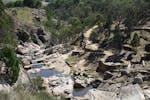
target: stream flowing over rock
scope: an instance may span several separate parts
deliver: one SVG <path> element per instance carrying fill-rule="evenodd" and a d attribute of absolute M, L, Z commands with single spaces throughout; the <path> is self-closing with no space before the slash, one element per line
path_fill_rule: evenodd
<path fill-rule="evenodd" d="M 51 100 L 150 100 L 150 0 L 69 0 L 0 0 L 0 99 L 5 100 L 9 99 L 12 100 L 25 100 L 26 98 L 30 100 L 47 100 L 55 98 Z"/>
<path fill-rule="evenodd" d="M 16 50 L 18 52 L 18 56 L 21 57 L 24 64 L 24 68 L 26 71 L 21 70 L 17 83 L 23 83 L 30 82 L 29 78 L 30 79 L 40 76 L 44 80 L 44 84 L 43 84 L 46 88 L 47 92 L 56 96 L 62 96 L 62 94 L 65 98 L 69 98 L 72 100 L 111 100 L 126 100 L 147 100 L 150 98 L 149 91 L 149 86 L 144 84 L 148 81 L 148 75 L 150 75 L 148 71 L 141 69 L 140 64 L 135 66 L 132 65 L 132 62 L 125 60 L 130 53 L 126 53 L 126 50 L 119 54 L 115 54 L 111 51 L 102 50 L 98 53 L 94 52 L 96 51 L 87 53 L 83 50 L 73 46 L 69 46 L 69 44 L 62 44 L 47 48 L 43 45 L 40 46 L 36 44 L 27 42 L 23 45 L 19 45 Z M 103 55 L 101 58 L 91 62 L 92 58 L 96 56 L 100 56 Z M 148 68 L 147 64 L 145 64 L 144 68 Z M 135 56 L 132 56 L 131 59 L 135 59 Z"/>

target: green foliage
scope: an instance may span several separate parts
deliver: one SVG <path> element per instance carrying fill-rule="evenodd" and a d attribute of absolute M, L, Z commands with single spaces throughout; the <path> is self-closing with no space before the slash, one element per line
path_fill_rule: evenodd
<path fill-rule="evenodd" d="M 42 3 L 41 4 L 41 0 L 23 0 L 24 7 L 25 6 L 27 6 L 33 8 L 37 8 L 41 7 Z"/>
<path fill-rule="evenodd" d="M 43 88 L 42 84 L 43 86 L 43 79 L 41 77 L 37 77 L 33 79 L 32 80 L 32 88 L 34 89 L 31 89 L 35 92 L 39 91 L 37 90 L 42 90 Z"/>
<path fill-rule="evenodd" d="M 118 49 L 121 49 L 123 42 L 123 37 L 120 31 L 120 29 L 118 25 L 115 27 L 115 31 L 113 39 L 113 46 Z"/>
<path fill-rule="evenodd" d="M 52 20 L 51 22 L 52 18 L 52 11 L 50 7 L 48 6 L 45 7 L 47 19 L 46 26 L 51 27 L 52 25 Z"/>
<path fill-rule="evenodd" d="M 125 32 L 129 33 L 133 30 L 135 26 L 145 23 L 145 21 L 148 17 L 149 19 L 149 11 L 150 13 L 149 6 L 150 4 L 148 0 L 47 0 L 50 2 L 49 5 L 49 9 L 50 9 L 55 13 L 51 14 L 51 19 L 48 19 L 51 21 L 53 18 L 57 20 L 59 24 L 56 27 L 53 23 L 49 22 L 48 24 L 51 23 L 49 26 L 51 27 L 50 30 L 55 30 L 54 32 L 61 34 L 64 36 L 64 34 L 66 33 L 69 35 L 65 35 L 65 36 L 70 37 L 70 35 L 71 34 L 74 34 L 72 36 L 81 32 L 82 32 L 85 27 L 91 27 L 91 25 L 93 25 L 97 24 L 99 27 L 99 32 L 101 33 L 105 30 L 110 33 L 112 24 L 116 23 L 120 24 L 124 24 L 127 31 Z M 71 29 L 71 33 L 69 34 L 66 32 L 64 32 L 64 28 L 66 31 L 70 29 L 67 29 L 69 28 Z"/>
<path fill-rule="evenodd" d="M 136 33 L 135 33 L 131 42 L 131 45 L 134 47 L 136 47 L 140 45 L 140 38 L 138 34 Z"/>
<path fill-rule="evenodd" d="M 2 2 L 0 0 L 0 10 L 1 8 L 0 12 L 1 16 L 0 17 L 0 44 L 9 44 L 13 45 L 13 46 L 17 44 L 17 41 L 15 39 L 15 35 L 13 31 L 14 31 L 13 22 L 10 16 L 8 15 L 4 12 L 4 8 L 5 8 Z"/>
<path fill-rule="evenodd" d="M 20 70 L 19 66 L 21 63 L 21 59 L 17 57 L 17 56 L 13 48 L 11 47 L 6 47 L 2 48 L 2 50 L 0 52 L 0 60 L 4 61 L 4 62 L 6 65 L 7 69 L 6 74 L 7 74 L 10 79 L 11 77 L 11 83 L 17 82 L 16 81 L 17 79 L 19 74 L 19 70 Z"/>
<path fill-rule="evenodd" d="M 33 8 L 37 8 L 41 7 L 42 3 L 41 1 L 43 0 L 18 0 L 14 2 L 12 1 L 8 2 L 6 5 L 6 7 L 21 7 L 25 6 Z"/>
<path fill-rule="evenodd" d="M 4 6 L 1 0 L 0 1 L 0 15 L 4 10 Z"/>
<path fill-rule="evenodd" d="M 22 0 L 18 0 L 14 2 L 12 1 L 13 2 L 9 2 L 6 4 L 6 8 L 7 6 L 8 8 L 11 7 L 22 7 L 23 5 L 23 1 Z"/>

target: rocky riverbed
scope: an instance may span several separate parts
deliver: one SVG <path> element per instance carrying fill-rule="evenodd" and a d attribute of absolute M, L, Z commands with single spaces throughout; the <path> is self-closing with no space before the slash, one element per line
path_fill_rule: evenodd
<path fill-rule="evenodd" d="M 66 98 L 70 98 L 72 100 L 111 100 L 126 100 L 150 100 L 150 81 L 149 83 L 150 76 L 148 62 L 142 62 L 142 64 L 133 64 L 129 61 L 124 60 L 121 62 L 119 61 L 115 62 L 110 60 L 110 58 L 114 60 L 113 56 L 113 52 L 109 51 L 104 51 L 104 50 L 97 52 L 86 52 L 80 48 L 66 44 L 62 44 L 49 48 L 45 48 L 44 46 L 40 46 L 33 43 L 26 43 L 23 45 L 19 45 L 17 49 L 18 56 L 22 57 L 24 64 L 24 68 L 27 72 L 30 78 L 32 78 L 40 76 L 44 81 L 44 85 L 47 91 L 52 94 L 57 96 L 62 95 Z M 90 56 L 91 54 L 96 56 L 99 55 L 104 55 L 99 59 L 92 62 L 89 61 L 95 57 Z M 22 82 L 26 82 L 23 76 L 19 78 Z M 114 57 L 120 57 L 117 55 Z"/>

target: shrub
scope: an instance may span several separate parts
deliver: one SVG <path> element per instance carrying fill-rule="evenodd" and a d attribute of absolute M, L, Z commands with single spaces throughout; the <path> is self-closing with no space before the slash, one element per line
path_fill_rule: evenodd
<path fill-rule="evenodd" d="M 27 6 L 33 8 L 37 8 L 41 7 L 42 3 L 41 4 L 41 0 L 23 0 L 24 7 L 25 6 Z"/>
<path fill-rule="evenodd" d="M 131 42 L 131 45 L 134 47 L 136 47 L 140 45 L 140 38 L 137 33 L 135 33 Z"/>
<path fill-rule="evenodd" d="M 23 5 L 23 1 L 22 0 L 18 0 L 14 2 L 8 2 L 6 5 L 6 7 L 9 7 L 7 8 L 12 7 L 22 7 Z"/>
<path fill-rule="evenodd" d="M 121 49 L 123 42 L 123 37 L 120 31 L 120 29 L 118 25 L 115 27 L 115 31 L 113 39 L 113 46 L 117 49 Z"/>
<path fill-rule="evenodd" d="M 7 68 L 6 72 L 6 76 L 7 74 L 10 79 L 11 79 L 10 84 L 16 82 L 18 77 L 20 68 L 19 69 L 19 64 L 21 64 L 21 59 L 17 57 L 17 56 L 13 48 L 11 47 L 6 47 L 2 48 L 2 50 L 0 52 L 0 60 L 4 61 L 5 65 L 6 63 L 6 70 Z"/>

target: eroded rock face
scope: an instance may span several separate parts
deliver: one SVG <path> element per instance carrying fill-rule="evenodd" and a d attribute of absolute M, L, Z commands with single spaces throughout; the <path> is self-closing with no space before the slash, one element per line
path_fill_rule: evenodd
<path fill-rule="evenodd" d="M 25 42 L 29 41 L 30 37 L 30 34 L 29 33 L 22 30 L 18 30 L 17 35 L 19 40 L 23 41 L 21 42 Z"/>
<path fill-rule="evenodd" d="M 28 53 L 29 51 L 29 49 L 24 47 L 25 46 L 19 45 L 16 50 L 16 51 L 18 54 L 22 54 L 23 55 Z"/>
<path fill-rule="evenodd" d="M 31 64 L 32 58 L 29 56 L 25 56 L 22 60 L 22 61 L 25 66 Z"/>
<path fill-rule="evenodd" d="M 50 34 L 52 34 L 45 31 L 43 30 L 45 29 L 40 28 L 38 29 L 37 30 L 37 34 L 38 38 L 43 42 L 41 43 L 45 43 L 49 41 L 50 39 Z"/>
<path fill-rule="evenodd" d="M 17 49 L 16 47 L 16 52 L 19 54 L 23 55 L 28 54 L 32 51 L 34 51 L 32 52 L 40 50 L 40 46 L 36 44 L 32 43 L 26 43 L 28 42 L 24 43 L 24 45 L 18 45 Z"/>
<path fill-rule="evenodd" d="M 143 90 L 146 100 L 150 100 L 150 88 L 148 89 Z"/>
<path fill-rule="evenodd" d="M 120 93 L 119 96 L 121 100 L 145 100 L 145 98 L 142 90 L 139 85 L 135 84 L 137 85 L 130 85 L 123 87 L 120 89 Z"/>
<path fill-rule="evenodd" d="M 103 91 L 95 89 L 93 89 L 89 90 L 89 92 L 87 94 L 87 96 L 88 100 L 111 100 L 109 99 L 114 100 L 120 100 L 118 99 L 117 99 L 117 95 L 115 93 L 111 92 Z"/>
<path fill-rule="evenodd" d="M 18 79 L 15 84 L 17 86 L 19 84 L 26 84 L 31 82 L 30 78 L 26 71 L 23 69 L 21 69 L 19 73 Z"/>
<path fill-rule="evenodd" d="M 72 96 L 73 90 L 74 81 L 73 80 L 71 77 L 72 76 L 64 75 L 57 75 L 55 76 L 51 76 L 47 79 L 45 79 L 47 82 L 48 85 L 49 83 L 48 87 L 48 91 L 52 93 L 53 93 L 53 94 L 58 96 L 59 95 L 64 95 L 70 97 Z"/>
<path fill-rule="evenodd" d="M 48 54 L 56 53 L 57 52 L 61 54 L 65 54 L 69 52 L 74 49 L 74 47 L 68 44 L 61 44 L 54 46 L 51 48 L 46 49 L 45 53 Z"/>

